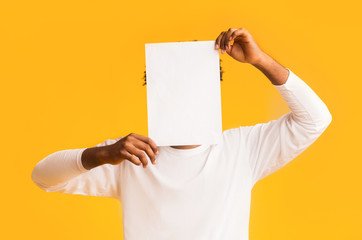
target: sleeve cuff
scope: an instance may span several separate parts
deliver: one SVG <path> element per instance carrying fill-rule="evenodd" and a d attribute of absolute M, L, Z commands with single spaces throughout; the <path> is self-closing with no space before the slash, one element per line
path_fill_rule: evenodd
<path fill-rule="evenodd" d="M 294 92 L 294 94 L 299 93 L 301 93 L 305 95 L 307 94 L 312 95 L 314 94 L 313 90 L 311 90 L 309 86 L 302 80 L 293 72 L 288 68 L 286 69 L 289 71 L 289 75 L 285 83 L 281 85 L 273 85 L 280 93 L 283 97 L 284 97 L 291 94 L 291 92 Z"/>
<path fill-rule="evenodd" d="M 83 173 L 89 171 L 88 169 L 84 168 L 84 166 L 83 166 L 81 158 L 83 153 L 87 148 L 83 148 L 85 149 L 80 149 L 77 154 L 76 159 L 76 163 L 77 167 L 79 170 L 80 171 Z"/>
<path fill-rule="evenodd" d="M 274 85 L 274 84 L 272 85 L 278 89 L 278 90 L 280 89 L 284 89 L 289 87 L 289 85 L 291 85 L 295 80 L 296 75 L 288 68 L 285 68 L 289 71 L 289 75 L 285 83 L 280 85 Z"/>

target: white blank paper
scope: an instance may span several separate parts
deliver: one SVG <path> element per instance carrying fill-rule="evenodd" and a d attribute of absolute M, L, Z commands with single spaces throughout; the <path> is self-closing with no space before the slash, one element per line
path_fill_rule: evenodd
<path fill-rule="evenodd" d="M 146 57 L 147 99 L 148 123 L 148 136 L 155 141 L 158 146 L 196 145 L 205 144 L 215 144 L 219 142 L 222 132 L 221 109 L 220 78 L 219 51 L 214 49 L 214 41 L 195 41 L 189 42 L 153 43 L 145 45 Z"/>

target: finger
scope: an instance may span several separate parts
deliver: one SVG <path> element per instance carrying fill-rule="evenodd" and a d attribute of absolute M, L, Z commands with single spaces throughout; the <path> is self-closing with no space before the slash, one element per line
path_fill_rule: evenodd
<path fill-rule="evenodd" d="M 158 149 L 156 144 L 151 138 L 141 135 L 133 133 L 132 132 L 132 136 L 133 136 L 138 139 L 148 144 L 149 144 L 152 149 L 155 155 L 156 154 L 157 156 L 158 152 Z"/>
<path fill-rule="evenodd" d="M 226 32 L 223 32 L 220 42 L 220 47 L 222 55 L 223 54 L 226 52 L 224 47 L 225 45 L 224 46 L 225 36 Z"/>
<path fill-rule="evenodd" d="M 240 29 L 236 29 L 229 37 L 230 42 L 231 41 L 235 39 L 235 38 L 240 36 L 241 37 L 246 37 L 247 35 L 247 33 L 246 29 L 242 28 L 238 28 Z"/>
<path fill-rule="evenodd" d="M 220 41 L 223 34 L 223 32 L 221 32 L 215 41 L 215 48 L 216 50 L 220 49 Z"/>
<path fill-rule="evenodd" d="M 134 146 L 133 146 L 131 147 L 130 147 L 128 151 L 132 154 L 136 156 L 142 163 L 144 168 L 147 166 L 148 162 L 148 160 L 145 153 L 138 149 Z"/>
<path fill-rule="evenodd" d="M 224 43 L 225 44 L 225 48 L 226 50 L 230 50 L 230 44 L 231 40 L 230 42 L 230 37 L 234 31 L 235 31 L 237 30 L 233 28 L 229 28 L 228 32 L 226 34 L 225 39 L 226 39 Z"/>
<path fill-rule="evenodd" d="M 145 143 L 141 141 L 138 141 L 134 143 L 134 146 L 141 150 L 145 151 L 149 157 L 152 163 L 153 165 L 156 159 L 155 155 L 150 145 Z"/>
<path fill-rule="evenodd" d="M 123 153 L 122 151 L 122 155 L 128 160 L 136 165 L 141 165 L 142 163 L 138 158 L 127 151 L 124 151 Z"/>

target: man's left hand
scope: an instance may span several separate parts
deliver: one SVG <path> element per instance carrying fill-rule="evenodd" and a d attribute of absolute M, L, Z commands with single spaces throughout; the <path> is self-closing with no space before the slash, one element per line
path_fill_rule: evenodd
<path fill-rule="evenodd" d="M 215 48 L 216 50 L 220 49 L 222 54 L 227 53 L 236 60 L 244 63 L 257 64 L 264 58 L 266 54 L 261 50 L 251 35 L 246 29 L 242 28 L 229 28 L 229 30 L 222 32 L 217 38 L 215 42 Z M 233 45 L 230 44 L 234 41 Z"/>

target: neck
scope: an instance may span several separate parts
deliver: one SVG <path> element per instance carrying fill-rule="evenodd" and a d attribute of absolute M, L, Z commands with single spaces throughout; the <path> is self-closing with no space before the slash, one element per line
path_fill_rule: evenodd
<path fill-rule="evenodd" d="M 183 145 L 179 146 L 170 146 L 177 149 L 190 149 L 195 148 L 199 146 L 202 146 L 200 145 Z"/>

